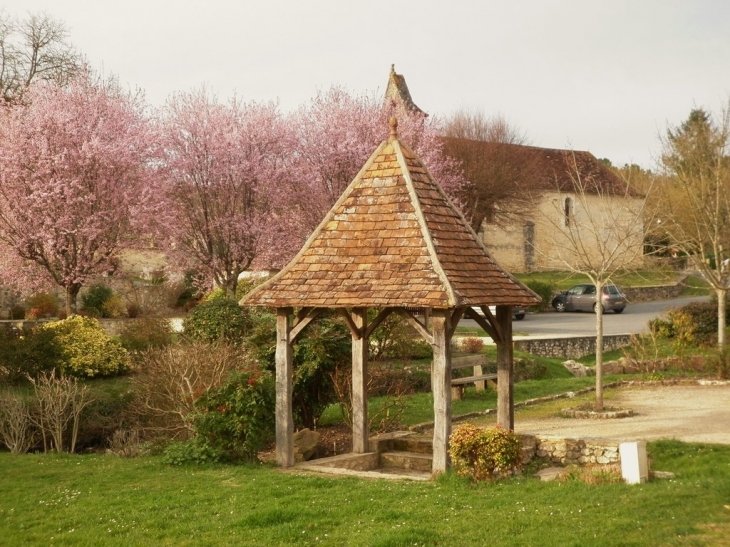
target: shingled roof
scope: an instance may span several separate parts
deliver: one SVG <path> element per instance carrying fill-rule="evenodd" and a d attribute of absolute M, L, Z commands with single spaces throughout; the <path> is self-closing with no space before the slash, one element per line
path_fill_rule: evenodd
<path fill-rule="evenodd" d="M 397 139 L 395 119 L 391 119 L 391 138 L 379 146 L 294 259 L 278 274 L 242 299 L 241 305 L 277 307 L 415 307 L 445 309 L 463 306 L 490 305 L 535 305 L 540 298 L 500 268 L 465 220 L 411 149 Z"/>
<path fill-rule="evenodd" d="M 448 137 L 442 137 L 447 154 L 459 149 L 488 158 L 498 156 L 512 162 L 519 162 L 529 166 L 532 180 L 520 181 L 525 190 L 559 191 L 563 192 L 580 191 L 576 186 L 579 175 L 582 188 L 586 193 L 593 194 L 598 193 L 631 197 L 644 197 L 589 152 L 546 148 L 508 143 L 500 143 Z"/>

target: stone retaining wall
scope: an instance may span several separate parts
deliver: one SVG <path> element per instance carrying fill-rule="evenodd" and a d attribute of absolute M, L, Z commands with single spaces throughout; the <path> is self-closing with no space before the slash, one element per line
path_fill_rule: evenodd
<path fill-rule="evenodd" d="M 534 457 L 545 459 L 554 464 L 567 465 L 573 464 L 578 465 L 594 464 L 607 465 L 620 463 L 619 448 L 619 442 L 603 441 L 595 441 L 579 439 L 569 439 L 560 437 L 540 436 L 523 436 L 523 451 L 526 461 L 530 461 Z"/>
<path fill-rule="evenodd" d="M 640 287 L 622 287 L 626 296 L 628 301 L 632 303 L 678 298 L 685 287 L 685 283 L 687 275 L 676 283 L 672 284 Z"/>
<path fill-rule="evenodd" d="M 569 359 L 575 359 L 595 353 L 596 336 L 586 336 L 550 339 L 541 339 L 537 338 L 522 340 L 518 340 L 514 342 L 514 348 L 523 351 L 539 356 Z M 630 343 L 630 335 L 604 335 L 604 351 L 609 351 L 623 347 Z"/>

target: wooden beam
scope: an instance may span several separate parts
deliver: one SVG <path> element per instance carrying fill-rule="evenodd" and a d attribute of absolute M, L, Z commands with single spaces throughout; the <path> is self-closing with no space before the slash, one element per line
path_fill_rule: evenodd
<path fill-rule="evenodd" d="M 473 320 L 496 342 L 498 336 L 490 323 L 489 323 L 480 315 L 476 311 L 469 307 L 465 312 L 465 316 Z"/>
<path fill-rule="evenodd" d="M 308 310 L 306 315 L 305 315 L 300 318 L 298 313 L 298 320 L 295 326 L 290 330 L 290 343 L 294 344 L 303 330 L 314 320 L 326 311 L 324 308 L 305 308 Z"/>
<path fill-rule="evenodd" d="M 373 322 L 369 324 L 365 330 L 364 335 L 365 338 L 369 338 L 374 330 L 391 314 L 394 312 L 393 308 L 387 308 L 380 311 L 378 315 L 374 318 Z"/>
<path fill-rule="evenodd" d="M 427 327 L 423 324 L 409 311 L 404 308 L 394 308 L 394 311 L 406 319 L 410 325 L 414 327 L 429 344 L 434 345 L 434 339 L 432 335 L 428 332 Z"/>
<path fill-rule="evenodd" d="M 451 346 L 448 334 L 450 330 L 450 313 L 446 310 L 433 310 L 431 321 L 433 332 L 433 353 L 432 384 L 434 404 L 433 458 L 432 465 L 432 471 L 434 475 L 445 472 L 449 465 L 448 448 L 451 429 Z"/>
<path fill-rule="evenodd" d="M 368 441 L 369 427 L 367 394 L 368 376 L 367 358 L 368 354 L 368 339 L 355 334 L 365 331 L 367 327 L 367 308 L 356 308 L 351 311 L 354 328 L 352 336 L 352 417 L 353 443 L 353 453 L 364 453 L 369 451 Z"/>
<path fill-rule="evenodd" d="M 363 335 L 362 329 L 357 327 L 355 322 L 350 314 L 346 308 L 338 308 L 337 312 L 345 321 L 354 339 L 362 339 Z"/>
<path fill-rule="evenodd" d="M 499 323 L 491 312 L 488 306 L 481 306 L 481 309 L 484 314 L 485 318 L 493 327 L 495 336 L 492 336 L 492 338 L 496 343 L 500 341 L 504 341 L 505 339 L 504 331 L 503 330 Z"/>
<path fill-rule="evenodd" d="M 467 307 L 462 307 L 460 308 L 456 308 L 453 312 L 451 316 L 450 323 L 451 327 L 448 334 L 449 338 L 452 338 L 455 332 L 456 327 L 457 327 L 460 320 L 466 311 Z"/>
<path fill-rule="evenodd" d="M 512 306 L 497 306 L 496 320 L 505 336 L 503 340 L 496 342 L 497 348 L 497 391 L 498 395 L 497 410 L 497 425 L 513 432 L 514 426 L 513 355 L 512 332 Z"/>
<path fill-rule="evenodd" d="M 276 365 L 276 390 L 275 413 L 276 445 L 276 458 L 279 465 L 283 467 L 289 467 L 294 465 L 293 438 L 292 389 L 293 375 L 293 367 L 292 344 L 290 335 L 291 331 L 291 315 L 293 310 L 289 308 L 277 308 L 277 336 L 275 361 Z"/>

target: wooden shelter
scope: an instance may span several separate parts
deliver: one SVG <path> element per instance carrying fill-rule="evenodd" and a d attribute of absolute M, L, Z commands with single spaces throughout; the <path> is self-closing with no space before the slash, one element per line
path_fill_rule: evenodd
<path fill-rule="evenodd" d="M 390 118 L 390 139 L 381 143 L 294 259 L 281 272 L 240 300 L 242 306 L 264 306 L 277 309 L 276 383 L 276 458 L 281 466 L 293 466 L 292 348 L 307 326 L 326 310 L 336 310 L 345 320 L 352 334 L 353 453 L 368 452 L 367 361 L 369 336 L 390 313 L 401 314 L 433 348 L 432 386 L 434 402 L 433 473 L 444 472 L 448 466 L 448 441 L 451 429 L 451 338 L 460 319 L 465 316 L 476 320 L 495 341 L 498 349 L 498 424 L 513 430 L 512 323 L 511 306 L 529 306 L 540 302 L 539 297 L 499 267 L 469 225 L 413 151 L 397 139 L 397 120 Z M 374 320 L 368 324 L 368 307 L 380 310 Z M 481 307 L 484 317 L 472 310 L 474 306 Z M 496 305 L 496 315 L 491 314 L 488 305 Z M 421 316 L 411 312 L 415 309 L 426 310 Z"/>

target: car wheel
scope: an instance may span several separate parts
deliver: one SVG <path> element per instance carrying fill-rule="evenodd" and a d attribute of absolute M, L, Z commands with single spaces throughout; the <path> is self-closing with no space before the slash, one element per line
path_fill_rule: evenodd
<path fill-rule="evenodd" d="M 518 320 L 523 320 L 525 316 L 525 314 L 517 314 L 513 317 Z"/>
<path fill-rule="evenodd" d="M 553 304 L 554 309 L 558 312 L 564 312 L 566 311 L 566 307 L 565 302 L 561 301 L 558 301 Z"/>
<path fill-rule="evenodd" d="M 596 313 L 597 307 L 597 303 L 594 303 L 593 306 L 593 313 Z M 605 312 L 605 308 L 603 308 L 604 313 Z"/>
<path fill-rule="evenodd" d="M 620 308 L 622 309 L 618 309 L 612 310 L 615 312 L 613 313 L 619 314 L 623 312 L 625 308 Z"/>

